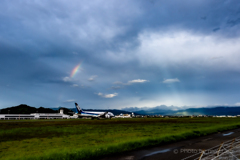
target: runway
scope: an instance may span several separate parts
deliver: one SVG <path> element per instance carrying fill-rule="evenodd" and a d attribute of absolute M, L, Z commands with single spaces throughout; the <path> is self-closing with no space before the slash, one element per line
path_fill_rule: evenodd
<path fill-rule="evenodd" d="M 185 140 L 177 142 L 164 145 L 161 145 L 153 147 L 141 149 L 133 151 L 125 152 L 121 154 L 113 156 L 106 157 L 101 159 L 102 160 L 161 160 L 180 160 L 190 156 L 191 155 L 201 152 L 204 149 L 208 149 L 217 145 L 221 144 L 221 143 L 235 138 L 240 137 L 240 128 L 238 129 L 230 130 L 228 131 L 220 132 L 213 134 L 196 138 L 192 139 Z"/>

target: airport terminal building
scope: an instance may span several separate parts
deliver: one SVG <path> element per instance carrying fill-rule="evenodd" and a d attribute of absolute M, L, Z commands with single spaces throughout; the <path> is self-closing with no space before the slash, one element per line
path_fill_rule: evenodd
<path fill-rule="evenodd" d="M 40 113 L 24 114 L 0 114 L 0 120 L 15 120 L 32 119 L 69 119 L 70 117 L 70 116 L 63 113 L 63 110 L 60 110 L 60 113 Z"/>

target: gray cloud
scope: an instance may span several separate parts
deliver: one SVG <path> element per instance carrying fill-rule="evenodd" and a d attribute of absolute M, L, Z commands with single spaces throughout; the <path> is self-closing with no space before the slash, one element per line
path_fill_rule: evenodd
<path fill-rule="evenodd" d="M 163 83 L 174 83 L 179 82 L 181 81 L 177 78 L 173 79 L 164 79 Z"/>
<path fill-rule="evenodd" d="M 239 21 L 240 15 L 238 2 L 233 0 L 225 1 L 198 0 L 194 1 L 185 0 L 181 1 L 120 1 L 80 1 L 74 0 L 70 3 L 64 0 L 42 1 L 18 1 L 14 2 L 3 0 L 0 6 L 0 33 L 0 72 L 1 76 L 0 83 L 0 89 L 5 91 L 0 95 L 1 107 L 6 107 L 16 104 L 23 103 L 48 107 L 64 105 L 68 106 L 66 99 L 79 101 L 85 108 L 101 108 L 107 105 L 117 108 L 136 106 L 141 107 L 145 106 L 150 107 L 162 105 L 197 105 L 219 103 L 236 104 L 237 100 L 236 94 L 240 88 L 239 65 Z M 176 79 L 166 79 L 166 82 L 181 80 L 181 83 L 171 83 L 170 87 L 160 81 L 168 77 L 179 77 Z M 71 73 L 76 65 L 82 62 L 79 71 L 71 78 Z M 105 94 L 109 89 L 118 90 L 118 94 L 113 93 Z M 93 84 L 96 77 L 92 75 L 100 75 Z M 101 90 L 101 95 L 96 96 L 95 92 L 99 94 Z M 201 75 L 206 78 L 200 80 Z M 68 107 L 72 107 L 71 102 Z"/>
<path fill-rule="evenodd" d="M 109 89 L 117 90 L 123 88 L 120 86 L 113 86 Z"/>
<path fill-rule="evenodd" d="M 138 83 L 142 83 L 149 82 L 149 80 L 139 79 L 133 79 L 135 80 L 131 80 L 126 83 L 125 83 L 118 81 L 117 81 L 112 84 L 123 85 L 130 85 Z"/>

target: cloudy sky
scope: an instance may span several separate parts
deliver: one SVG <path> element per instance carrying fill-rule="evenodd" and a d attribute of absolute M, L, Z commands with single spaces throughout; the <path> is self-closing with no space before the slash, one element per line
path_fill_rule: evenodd
<path fill-rule="evenodd" d="M 53 107 L 64 106 L 70 108 L 74 107 L 74 102 L 78 102 L 82 108 L 103 108 L 116 109 L 130 107 L 153 107 L 162 105 L 183 107 L 184 106 L 195 107 L 217 105 L 240 105 L 240 4 L 238 0 L 166 0 L 90 0 L 21 0 L 17 1 L 1 0 L 0 7 L 0 109 L 21 104 L 26 104 L 36 107 Z"/>

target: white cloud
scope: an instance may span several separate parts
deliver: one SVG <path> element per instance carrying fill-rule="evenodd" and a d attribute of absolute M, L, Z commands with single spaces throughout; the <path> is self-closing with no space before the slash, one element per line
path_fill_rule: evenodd
<path fill-rule="evenodd" d="M 167 32 L 166 33 L 160 32 L 145 32 L 139 35 L 139 38 L 141 46 L 136 50 L 135 55 L 131 58 L 138 58 L 142 65 L 155 66 L 168 66 L 172 64 L 181 65 L 205 67 L 217 70 L 222 69 L 232 69 L 237 70 L 240 68 L 239 64 L 240 57 L 239 53 L 240 47 L 239 38 L 228 39 L 224 39 L 220 37 L 211 34 L 207 35 L 196 34 L 177 30 L 179 31 Z M 218 60 L 213 62 L 212 60 L 216 60 L 217 58 Z"/>
<path fill-rule="evenodd" d="M 102 96 L 103 95 L 100 91 L 97 95 Z"/>
<path fill-rule="evenodd" d="M 128 81 L 128 83 L 141 83 L 148 82 L 148 80 L 141 79 L 138 79 L 134 80 Z"/>
<path fill-rule="evenodd" d="M 112 98 L 118 95 L 118 93 L 108 94 L 104 94 L 100 92 L 98 93 L 97 94 L 97 95 L 102 97 L 105 98 Z"/>
<path fill-rule="evenodd" d="M 136 80 L 131 80 L 126 83 L 123 83 L 119 81 L 114 82 L 113 84 L 124 85 L 130 85 L 134 83 L 142 83 L 149 82 L 149 80 L 139 79 L 134 79 Z"/>
<path fill-rule="evenodd" d="M 166 79 L 162 82 L 165 83 L 172 83 L 179 82 L 181 81 L 177 78 L 173 79 Z"/>
<path fill-rule="evenodd" d="M 93 81 L 97 78 L 95 77 L 99 77 L 96 75 L 91 76 L 88 80 L 89 81 Z"/>
<path fill-rule="evenodd" d="M 234 104 L 236 105 L 234 106 L 240 106 L 240 102 L 238 102 Z"/>
<path fill-rule="evenodd" d="M 69 82 L 73 80 L 69 77 L 64 77 L 63 80 L 65 82 Z"/>
<path fill-rule="evenodd" d="M 75 99 L 72 99 L 64 101 L 64 103 L 71 103 L 77 101 Z"/>
<path fill-rule="evenodd" d="M 104 98 L 112 98 L 118 95 L 118 93 L 114 93 L 112 94 L 108 94 L 104 95 Z"/>

